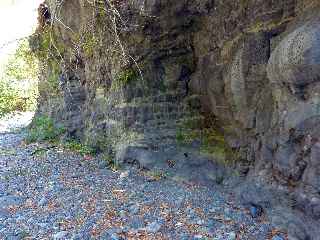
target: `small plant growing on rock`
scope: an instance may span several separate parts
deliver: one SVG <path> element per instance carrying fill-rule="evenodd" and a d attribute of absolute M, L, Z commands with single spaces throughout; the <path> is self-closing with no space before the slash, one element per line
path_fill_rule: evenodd
<path fill-rule="evenodd" d="M 85 56 L 90 57 L 93 55 L 94 51 L 94 50 L 96 47 L 98 43 L 98 40 L 96 36 L 92 35 L 88 35 L 90 34 L 86 35 L 85 40 L 85 41 L 82 46 Z"/>
<path fill-rule="evenodd" d="M 96 151 L 92 148 L 77 141 L 72 139 L 72 140 L 67 141 L 64 145 L 65 148 L 72 151 L 76 152 L 82 155 L 82 156 L 95 155 L 96 153 Z"/>
<path fill-rule="evenodd" d="M 26 141 L 26 143 L 30 143 L 40 141 L 50 141 L 52 142 L 58 140 L 59 137 L 64 133 L 65 133 L 65 128 L 61 125 L 55 124 L 52 119 L 46 116 L 42 116 L 40 117 L 36 117 L 33 121 L 31 125 L 27 130 Z"/>
<path fill-rule="evenodd" d="M 105 162 L 106 160 L 107 165 L 113 170 L 116 171 L 114 170 L 119 170 L 120 168 L 119 164 L 115 161 L 115 154 L 113 153 L 104 153 L 101 157 Z"/>
<path fill-rule="evenodd" d="M 115 79 L 112 83 L 111 87 L 111 91 L 113 90 L 117 90 L 122 88 L 135 81 L 139 78 L 139 74 L 133 69 L 130 68 L 120 73 Z"/>
<path fill-rule="evenodd" d="M 155 169 L 146 172 L 145 175 L 148 179 L 150 181 L 160 181 L 160 180 L 168 177 L 168 175 L 163 170 L 155 168 Z"/>

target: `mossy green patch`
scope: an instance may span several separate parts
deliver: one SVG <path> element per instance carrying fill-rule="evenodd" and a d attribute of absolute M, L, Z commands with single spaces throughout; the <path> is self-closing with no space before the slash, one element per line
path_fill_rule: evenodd
<path fill-rule="evenodd" d="M 116 159 L 115 154 L 113 153 L 104 153 L 100 156 L 102 160 L 106 161 L 107 165 L 113 170 L 119 170 L 120 168 L 119 164 L 117 163 L 115 159 Z"/>
<path fill-rule="evenodd" d="M 161 169 L 155 168 L 149 171 L 146 171 L 144 174 L 150 179 L 148 180 L 155 181 L 159 181 L 168 177 L 169 177 L 169 174 L 163 170 Z"/>
<path fill-rule="evenodd" d="M 59 124 L 55 124 L 53 120 L 50 118 L 46 116 L 41 116 L 35 118 L 30 126 L 27 130 L 27 132 L 25 140 L 28 144 L 29 143 L 40 141 L 49 141 L 53 142 L 57 141 L 60 136 L 64 133 L 65 133 L 65 129 L 63 125 Z"/>
<path fill-rule="evenodd" d="M 99 42 L 98 38 L 93 34 L 91 34 L 87 33 L 86 35 L 85 33 L 84 41 L 81 47 L 82 47 L 84 53 L 86 57 L 92 57 L 94 53 L 95 48 L 96 49 Z"/>
<path fill-rule="evenodd" d="M 98 26 L 102 26 L 105 22 L 106 21 L 107 11 L 105 8 L 105 2 L 103 1 L 97 1 L 96 5 L 96 9 L 97 15 L 96 19 Z"/>
<path fill-rule="evenodd" d="M 43 91 L 51 95 L 56 95 L 59 90 L 58 85 L 59 87 L 59 75 L 61 72 L 60 63 L 62 62 L 65 49 L 64 45 L 59 39 L 52 27 L 49 26 L 42 30 L 43 31 L 38 31 L 33 35 L 29 38 L 30 47 L 32 51 L 36 56 L 39 60 L 40 64 L 44 66 L 47 70 L 47 76 L 45 82 L 39 82 L 39 92 Z"/>
<path fill-rule="evenodd" d="M 230 148 L 226 141 L 225 137 L 224 132 L 214 125 L 206 125 L 205 119 L 199 118 L 193 118 L 184 120 L 178 129 L 176 135 L 176 140 L 179 145 L 189 145 L 196 141 L 200 141 L 200 154 L 208 155 L 212 157 L 216 160 L 226 165 L 231 164 L 238 159 L 237 152 Z"/>
<path fill-rule="evenodd" d="M 46 27 L 43 31 L 39 32 L 39 31 L 32 35 L 29 40 L 31 49 L 36 55 L 39 59 L 41 61 L 45 62 L 49 59 L 54 59 L 61 60 L 62 57 L 65 50 L 64 44 L 61 42 L 55 33 L 52 27 Z"/>
<path fill-rule="evenodd" d="M 52 60 L 48 60 L 47 65 L 48 63 L 48 75 L 45 83 L 43 87 L 45 87 L 45 91 L 51 94 L 56 95 L 59 91 L 59 76 L 61 73 L 60 65 L 58 61 L 51 59 Z M 41 86 L 40 84 L 39 87 Z"/>
<path fill-rule="evenodd" d="M 112 83 L 110 90 L 112 91 L 121 89 L 130 84 L 135 82 L 140 78 L 139 73 L 135 70 L 131 68 L 127 69 L 118 74 L 118 75 Z"/>
<path fill-rule="evenodd" d="M 62 145 L 67 149 L 76 152 L 84 156 L 89 155 L 96 155 L 96 150 L 93 148 L 84 144 L 83 144 L 79 141 L 72 139 L 73 140 L 69 140 L 65 143 Z"/>
<path fill-rule="evenodd" d="M 201 147 L 200 151 L 204 154 L 212 155 L 214 157 L 219 161 L 224 163 L 228 163 L 227 155 L 228 155 L 229 148 L 225 140 L 224 134 L 220 132 L 216 129 L 212 128 L 206 128 L 208 129 L 203 129 L 201 135 Z"/>
<path fill-rule="evenodd" d="M 246 29 L 246 32 L 250 33 L 254 33 L 266 31 L 270 31 L 279 27 L 283 25 L 288 23 L 294 19 L 294 17 L 289 17 L 285 18 L 280 21 L 273 21 L 275 20 L 264 22 L 258 22 L 254 25 L 251 26 Z"/>

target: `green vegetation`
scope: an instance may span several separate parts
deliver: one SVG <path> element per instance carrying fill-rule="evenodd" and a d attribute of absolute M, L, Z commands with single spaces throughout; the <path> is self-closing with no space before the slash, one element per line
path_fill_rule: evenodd
<path fill-rule="evenodd" d="M 167 178 L 169 176 L 168 173 L 167 173 L 163 170 L 155 168 L 155 169 L 152 170 L 147 172 L 147 175 L 153 179 L 151 180 L 158 181 L 162 179 Z"/>
<path fill-rule="evenodd" d="M 43 156 L 49 151 L 47 150 L 49 149 L 40 147 L 38 148 L 37 149 L 33 151 L 32 155 L 34 156 L 41 157 L 39 156 Z"/>
<path fill-rule="evenodd" d="M 269 32 L 274 29 L 276 29 L 282 26 L 283 26 L 293 20 L 294 17 L 290 16 L 292 17 L 287 17 L 280 20 L 282 21 L 277 21 L 271 20 L 269 21 L 257 22 L 253 25 L 248 26 L 242 31 L 240 33 L 224 43 L 224 44 L 221 51 L 221 56 L 224 60 L 229 61 L 232 54 L 235 49 L 237 49 L 237 45 L 249 32 L 249 34 L 263 32 Z M 249 0 L 241 0 L 240 4 L 243 8 L 247 7 Z"/>
<path fill-rule="evenodd" d="M 231 150 L 227 144 L 225 140 L 224 135 L 220 132 L 213 128 L 202 129 L 201 141 L 202 145 L 201 146 L 201 152 L 215 157 L 219 160 L 226 163 L 229 163 L 228 156 L 229 151 L 231 154 Z"/>
<path fill-rule="evenodd" d="M 40 116 L 42 117 L 36 117 L 33 121 L 31 125 L 27 130 L 26 142 L 29 143 L 40 141 L 49 141 L 53 142 L 57 141 L 62 134 L 65 133 L 65 128 L 61 125 L 59 125 L 55 124 L 51 118 L 44 116 Z"/>
<path fill-rule="evenodd" d="M 203 119 L 195 118 L 187 118 L 189 119 L 185 119 L 180 125 L 177 131 L 176 136 L 176 140 L 180 145 L 187 144 L 191 144 L 194 140 L 199 139 L 200 139 L 201 135 L 201 131 L 200 128 L 202 120 Z"/>
<path fill-rule="evenodd" d="M 58 62 L 54 60 L 51 60 L 47 62 L 47 65 L 48 69 L 46 81 L 43 81 L 39 82 L 39 87 L 38 85 L 39 92 L 45 91 L 47 93 L 45 94 L 50 94 L 54 96 L 58 94 L 59 92 L 59 76 L 61 72 L 59 63 Z"/>
<path fill-rule="evenodd" d="M 2 117 L 7 114 L 16 111 L 23 111 L 27 110 L 27 104 L 25 100 L 26 99 L 21 98 L 19 91 L 5 81 L 1 80 L 0 83 L 0 117 Z"/>
<path fill-rule="evenodd" d="M 97 38 L 97 37 L 92 34 L 85 34 L 84 41 L 83 45 L 82 43 L 82 48 L 86 57 L 90 57 L 93 56 L 94 50 L 99 42 Z"/>
<path fill-rule="evenodd" d="M 97 24 L 98 26 L 102 26 L 104 25 L 106 20 L 107 12 L 105 8 L 105 2 L 103 1 L 97 1 L 96 4 L 97 18 L 96 16 L 97 20 Z"/>
<path fill-rule="evenodd" d="M 46 73 L 47 71 L 46 81 L 41 81 L 39 84 L 39 92 L 44 91 L 49 94 L 56 95 L 59 91 L 59 81 L 58 81 L 61 70 L 60 65 L 63 60 L 63 57 L 65 50 L 64 44 L 60 41 L 58 41 L 58 37 L 55 34 L 53 30 L 49 25 L 44 30 L 38 31 L 29 38 L 30 46 L 32 52 L 36 57 L 39 61 L 42 68 L 47 69 Z"/>
<path fill-rule="evenodd" d="M 38 62 L 35 55 L 31 52 L 27 39 L 25 39 L 20 41 L 17 49 L 13 55 L 11 55 L 6 65 L 5 66 L 5 70 L 4 74 L 7 79 L 21 80 L 28 79 L 37 79 L 38 75 Z"/>
<path fill-rule="evenodd" d="M 62 56 L 65 51 L 64 45 L 59 40 L 58 42 L 58 38 L 51 27 L 46 27 L 45 29 L 40 32 L 39 31 L 32 35 L 29 40 L 31 49 L 32 51 L 37 57 L 39 59 L 43 62 L 52 61 L 58 61 L 62 60 Z"/>
<path fill-rule="evenodd" d="M 293 20 L 294 17 L 287 17 L 282 19 L 280 20 L 282 21 L 278 21 L 272 20 L 268 21 L 258 22 L 254 25 L 250 26 L 246 29 L 246 32 L 251 33 L 255 33 L 259 32 L 268 31 L 268 32 L 272 30 L 280 27 L 288 23 Z"/>
<path fill-rule="evenodd" d="M 228 145 L 225 139 L 224 132 L 216 127 L 215 124 L 207 124 L 204 119 L 198 118 L 190 118 L 183 121 L 177 131 L 176 136 L 176 140 L 179 145 L 188 145 L 197 140 L 200 142 L 200 153 L 211 156 L 220 162 L 227 165 L 233 163 L 238 157 L 238 153 L 231 149 Z"/>
<path fill-rule="evenodd" d="M 10 56 L 8 60 L 3 67 L 3 70 L 0 77 L 0 117 L 11 112 L 18 111 L 30 111 L 34 110 L 36 106 L 36 102 L 38 95 L 37 83 L 38 69 L 38 62 L 35 56 L 31 51 L 28 42 L 25 38 L 24 40 L 20 41 L 16 50 L 15 53 Z"/>
<path fill-rule="evenodd" d="M 80 154 L 83 156 L 90 155 L 96 155 L 96 150 L 88 146 L 83 144 L 76 140 L 72 139 L 73 140 L 68 140 L 63 146 L 67 149 Z"/>
<path fill-rule="evenodd" d="M 107 165 L 113 170 L 119 170 L 120 168 L 119 164 L 115 161 L 115 155 L 112 151 L 112 153 L 103 153 L 101 156 L 102 160 L 106 161 Z"/>
<path fill-rule="evenodd" d="M 95 48 L 96 50 L 99 43 L 99 38 L 98 35 L 100 34 L 95 31 L 95 27 L 99 27 L 97 26 L 91 26 L 88 24 L 84 26 L 76 33 L 72 33 L 71 37 L 74 45 L 74 48 L 79 49 L 77 48 L 81 49 L 85 57 L 89 58 L 93 56 Z M 71 51 L 71 55 L 75 54 L 74 53 L 72 49 Z"/>
<path fill-rule="evenodd" d="M 139 73 L 135 70 L 131 68 L 120 73 L 112 83 L 111 88 L 111 90 L 117 90 L 122 88 L 128 85 L 129 84 L 134 82 L 138 80 L 139 78 Z"/>
<path fill-rule="evenodd" d="M 42 116 L 34 119 L 30 127 L 26 131 L 26 136 L 25 140 L 27 144 L 35 142 L 39 142 L 48 141 L 52 143 L 55 143 L 59 141 L 59 139 L 66 131 L 63 125 L 55 124 L 53 120 L 46 116 Z M 65 149 L 81 154 L 83 156 L 88 156 L 88 155 L 92 156 L 96 155 L 97 151 L 93 148 L 81 143 L 74 139 L 69 139 L 65 142 L 61 146 Z M 42 149 L 38 151 L 41 155 Z"/>

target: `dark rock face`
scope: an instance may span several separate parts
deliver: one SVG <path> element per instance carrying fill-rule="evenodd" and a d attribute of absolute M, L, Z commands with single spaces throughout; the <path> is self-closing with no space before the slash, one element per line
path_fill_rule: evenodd
<path fill-rule="evenodd" d="M 119 2 L 93 6 L 78 0 L 67 1 L 58 6 L 52 1 L 48 0 L 57 46 L 62 45 L 59 59 L 60 88 L 56 95 L 49 94 L 46 88 L 42 89 L 38 113 L 50 115 L 57 121 L 63 121 L 72 136 L 76 136 L 103 151 L 110 151 L 120 162 L 135 163 L 144 167 L 164 164 L 173 158 L 179 162 L 181 150 L 177 143 L 177 133 L 183 122 L 215 116 L 216 121 L 215 127 L 222 131 L 224 140 L 237 157 L 234 167 L 251 179 L 267 182 L 284 189 L 295 201 L 294 208 L 304 212 L 315 221 L 320 220 L 320 97 L 320 8 L 318 0 L 282 0 L 278 1 L 264 0 L 211 0 L 179 1 L 163 0 Z M 42 82 L 47 83 L 53 68 L 48 66 L 44 71 Z M 191 152 L 202 147 L 198 139 L 192 139 Z M 214 152 L 213 159 L 218 158 Z"/>

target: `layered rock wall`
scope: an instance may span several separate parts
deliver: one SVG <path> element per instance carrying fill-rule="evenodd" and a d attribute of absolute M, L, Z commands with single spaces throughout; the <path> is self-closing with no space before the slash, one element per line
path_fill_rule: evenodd
<path fill-rule="evenodd" d="M 212 144 L 211 158 L 221 160 L 221 152 L 225 161 L 232 157 L 233 167 L 249 178 L 260 179 L 279 186 L 284 186 L 296 202 L 295 206 L 316 220 L 320 220 L 320 111 L 320 27 L 319 2 L 315 0 L 225 0 L 173 1 L 169 0 L 95 1 L 91 2 L 79 0 L 59 1 L 47 0 L 52 17 L 45 29 L 39 29 L 31 41 L 35 52 L 41 57 L 46 53 L 50 60 L 45 66 L 40 83 L 40 97 L 38 114 L 46 114 L 67 125 L 69 137 L 76 137 L 102 151 L 108 151 L 120 161 L 136 163 L 145 167 L 153 166 L 157 159 L 167 160 L 179 155 L 178 138 L 187 139 L 191 149 Z M 191 122 L 201 128 L 211 129 L 204 140 L 202 131 L 195 131 L 195 126 L 185 126 Z M 47 85 L 53 81 L 54 90 Z"/>

